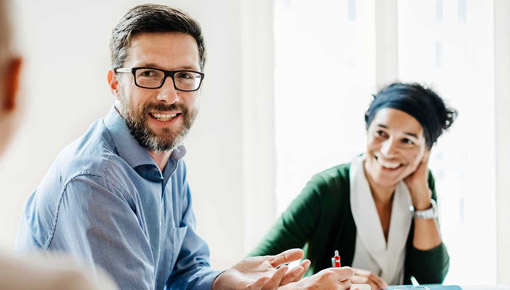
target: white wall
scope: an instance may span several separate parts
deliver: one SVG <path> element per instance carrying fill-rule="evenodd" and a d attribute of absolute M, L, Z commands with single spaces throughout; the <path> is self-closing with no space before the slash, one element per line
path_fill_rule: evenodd
<path fill-rule="evenodd" d="M 91 0 L 86 1 L 22 0 L 16 2 L 16 20 L 20 46 L 25 57 L 24 92 L 26 104 L 23 123 L 9 150 L 0 162 L 0 184 L 2 201 L 0 205 L 0 245 L 9 248 L 13 245 L 23 203 L 38 184 L 59 151 L 67 144 L 81 135 L 93 121 L 104 116 L 112 105 L 113 99 L 107 88 L 106 72 L 109 67 L 109 51 L 108 46 L 111 30 L 128 9 L 144 1 L 113 1 Z M 242 169 L 243 153 L 242 145 L 246 136 L 242 134 L 243 112 L 241 93 L 241 6 L 243 1 L 232 0 L 200 1 L 156 1 L 184 9 L 200 22 L 204 31 L 208 53 L 208 59 L 205 70 L 206 76 L 201 98 L 201 110 L 194 126 L 186 142 L 188 153 L 186 157 L 199 232 L 208 242 L 211 249 L 213 266 L 220 268 L 229 266 L 246 254 L 249 249 L 244 245 L 246 215 L 244 209 L 243 185 L 247 181 Z"/>
<path fill-rule="evenodd" d="M 451 129 L 439 139 L 432 152 L 430 168 L 435 175 L 442 234 L 450 254 L 450 270 L 444 283 L 479 284 L 508 283 L 510 239 L 508 223 L 510 206 L 508 173 L 510 169 L 509 137 L 510 119 L 508 113 L 510 106 L 510 32 L 510 0 L 483 1 L 449 0 L 425 1 L 417 0 L 316 0 L 311 6 L 307 0 L 276 0 L 275 27 L 275 80 L 277 171 L 277 206 L 279 211 L 284 210 L 313 174 L 339 163 L 347 162 L 362 151 L 364 144 L 364 131 L 363 114 L 369 104 L 369 94 L 396 79 L 411 82 L 423 82 L 433 88 L 461 113 Z M 306 75 L 310 68 L 327 73 Z M 320 23 L 320 30 L 315 26 L 309 23 Z"/>
<path fill-rule="evenodd" d="M 510 255 L 510 227 L 507 225 L 510 220 L 510 180 L 507 175 L 510 171 L 510 154 L 508 150 L 510 147 L 510 115 L 507 113 L 510 108 L 510 36 L 509 32 L 510 28 L 510 0 L 501 1 L 494 0 L 494 18 L 495 25 L 494 38 L 495 42 L 494 44 L 495 66 L 494 70 L 495 78 L 495 100 L 496 146 L 496 191 L 497 213 L 497 250 L 498 254 L 497 263 L 497 275 L 498 283 L 510 284 L 510 262 L 508 258 Z"/>
<path fill-rule="evenodd" d="M 205 71 L 207 75 L 202 94 L 200 113 L 186 143 L 188 149 L 187 160 L 199 232 L 211 247 L 213 267 L 221 268 L 228 267 L 247 253 L 265 231 L 275 216 L 274 151 L 272 61 L 272 0 L 187 0 L 157 1 L 176 6 L 188 12 L 202 24 L 208 50 L 208 61 Z M 109 66 L 108 44 L 111 30 L 127 10 L 142 1 L 99 1 L 16 0 L 16 13 L 13 18 L 16 22 L 20 47 L 25 57 L 24 93 L 25 97 L 25 117 L 18 133 L 9 150 L 0 160 L 0 246 L 9 248 L 13 245 L 23 203 L 39 182 L 58 152 L 67 144 L 81 135 L 92 121 L 105 115 L 114 101 L 106 86 L 106 71 Z M 507 257 L 509 236 L 507 227 L 509 207 L 507 174 L 509 161 L 508 146 L 508 85 L 510 77 L 508 66 L 508 28 L 509 0 L 495 0 L 495 19 L 496 29 L 495 62 L 505 64 L 495 69 L 497 139 L 498 250 L 501 256 L 498 262 L 498 283 L 510 283 L 504 275 L 510 269 Z M 377 11 L 377 22 L 389 24 L 387 11 Z M 377 71 L 377 80 L 396 73 L 390 64 L 387 71 Z M 392 61 L 383 51 L 375 57 L 377 62 Z M 389 44 L 378 41 L 380 48 Z"/>

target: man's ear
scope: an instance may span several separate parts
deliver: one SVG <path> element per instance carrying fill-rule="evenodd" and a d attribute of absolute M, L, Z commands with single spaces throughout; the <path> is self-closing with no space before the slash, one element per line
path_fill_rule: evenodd
<path fill-rule="evenodd" d="M 107 73 L 107 79 L 110 90 L 115 97 L 118 98 L 118 80 L 116 74 L 113 69 L 109 69 Z"/>
<path fill-rule="evenodd" d="M 9 112 L 13 111 L 16 107 L 16 100 L 18 92 L 20 79 L 21 75 L 22 59 L 21 57 L 13 57 L 7 64 L 5 78 L 4 99 L 2 104 L 0 104 L 3 110 Z"/>

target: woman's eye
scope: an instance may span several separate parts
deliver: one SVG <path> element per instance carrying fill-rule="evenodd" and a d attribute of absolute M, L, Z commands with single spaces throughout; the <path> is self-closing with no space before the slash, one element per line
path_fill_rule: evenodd
<path fill-rule="evenodd" d="M 401 141 L 404 141 L 402 142 L 409 145 L 413 145 L 415 144 L 414 141 L 410 140 L 412 139 L 405 138 Z"/>
<path fill-rule="evenodd" d="M 386 133 L 385 132 L 381 130 L 377 130 L 376 133 L 377 136 L 381 137 L 385 137 L 386 135 Z"/>

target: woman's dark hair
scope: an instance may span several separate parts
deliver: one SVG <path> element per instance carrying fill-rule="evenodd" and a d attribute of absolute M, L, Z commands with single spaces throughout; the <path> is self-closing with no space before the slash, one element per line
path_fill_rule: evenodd
<path fill-rule="evenodd" d="M 444 130 L 448 129 L 453 123 L 458 114 L 456 110 L 446 106 L 442 98 L 430 88 L 426 88 L 419 84 L 415 83 L 393 83 L 379 92 L 375 97 L 365 114 L 366 128 L 368 128 L 378 111 L 384 108 L 391 108 L 403 111 L 416 119 L 421 125 L 424 131 L 427 147 L 430 149 Z"/>
<path fill-rule="evenodd" d="M 129 48 L 132 37 L 140 33 L 165 32 L 178 32 L 190 35 L 196 40 L 199 54 L 200 68 L 204 68 L 206 57 L 206 53 L 204 41 L 200 25 L 197 21 L 183 11 L 163 5 L 149 4 L 145 4 L 134 7 L 127 12 L 113 30 L 110 45 L 112 68 L 121 68 L 127 57 L 127 49 Z"/>

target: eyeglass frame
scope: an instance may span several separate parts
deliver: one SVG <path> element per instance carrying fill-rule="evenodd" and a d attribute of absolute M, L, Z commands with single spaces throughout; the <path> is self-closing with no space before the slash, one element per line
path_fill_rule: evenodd
<path fill-rule="evenodd" d="M 174 88 L 179 91 L 187 92 L 191 92 L 198 91 L 200 88 L 202 83 L 205 76 L 205 73 L 192 70 L 179 70 L 171 71 L 153 67 L 134 67 L 130 68 L 115 68 L 114 71 L 116 73 L 123 73 L 123 72 L 127 73 L 131 72 L 133 76 L 134 82 L 136 86 L 141 88 L 148 89 L 158 89 L 162 87 L 168 77 L 171 77 Z M 140 69 L 153 69 L 161 71 L 164 73 L 164 76 L 161 83 L 158 87 L 145 87 L 138 84 L 136 77 L 136 71 Z M 201 76 L 199 85 L 198 85 L 197 89 L 191 90 L 185 90 L 177 88 L 176 83 L 175 85 L 174 75 L 180 72 L 191 72 L 199 74 Z"/>

